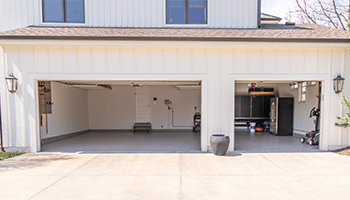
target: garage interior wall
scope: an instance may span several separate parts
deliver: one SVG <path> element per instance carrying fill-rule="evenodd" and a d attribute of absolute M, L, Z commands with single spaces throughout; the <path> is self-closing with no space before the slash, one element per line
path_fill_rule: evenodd
<path fill-rule="evenodd" d="M 113 86 L 111 90 L 84 90 L 73 88 L 61 83 L 52 82 L 52 91 L 53 113 L 48 115 L 49 134 L 46 134 L 46 128 L 45 115 L 43 115 L 43 126 L 40 127 L 41 139 L 53 137 L 86 130 L 131 130 L 135 121 L 135 88 L 128 86 Z M 165 130 L 174 129 L 187 129 L 192 130 L 193 123 L 194 107 L 197 106 L 197 111 L 200 112 L 201 106 L 201 90 L 178 90 L 174 84 L 169 86 L 150 86 L 150 117 L 152 125 L 152 129 L 161 129 Z M 179 127 L 172 127 L 172 114 L 164 103 L 164 99 L 169 99 L 173 102 L 174 116 L 174 125 Z M 156 97 L 157 101 L 152 100 Z"/>
<path fill-rule="evenodd" d="M 171 85 L 165 86 L 157 85 L 155 86 L 150 86 L 150 121 L 152 124 L 152 129 L 192 129 L 194 111 L 194 106 L 197 106 L 197 111 L 200 111 L 201 101 L 201 90 L 178 90 L 175 85 Z M 112 86 L 112 90 L 91 90 L 88 92 L 89 100 L 89 128 L 93 130 L 99 129 L 110 130 L 131 130 L 135 121 L 135 88 L 128 86 Z M 171 100 L 174 110 L 174 126 L 187 126 L 189 127 L 172 127 L 172 123 L 171 119 L 172 115 L 164 103 L 165 98 Z M 152 100 L 157 97 L 156 101 Z"/>
<path fill-rule="evenodd" d="M 69 87 L 67 85 L 55 82 L 51 82 L 52 100 L 53 104 L 52 109 L 52 114 L 48 114 L 48 120 L 49 132 L 50 133 L 46 134 L 46 129 L 45 114 L 43 114 L 43 125 L 40 129 L 41 139 L 43 139 L 62 135 L 72 133 L 88 130 L 89 129 L 88 110 L 88 91 Z"/>
<path fill-rule="evenodd" d="M 298 89 L 291 90 L 289 83 L 282 83 L 272 84 L 264 83 L 259 86 L 264 87 L 274 88 L 277 93 L 279 97 L 294 97 L 294 114 L 293 118 L 294 122 L 294 134 L 305 134 L 310 131 L 315 129 L 315 117 L 311 118 L 309 116 L 310 111 L 313 107 L 317 107 L 318 103 L 318 99 L 316 97 L 318 94 L 318 85 L 310 86 L 307 87 L 307 102 L 298 102 Z M 236 83 L 236 94 L 244 95 L 248 95 L 248 89 L 246 83 Z"/>

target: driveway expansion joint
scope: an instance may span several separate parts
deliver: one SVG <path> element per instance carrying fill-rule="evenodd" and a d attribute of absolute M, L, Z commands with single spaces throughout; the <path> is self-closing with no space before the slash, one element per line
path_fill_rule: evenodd
<path fill-rule="evenodd" d="M 101 155 L 99 153 L 98 155 L 89 160 L 77 168 L 75 169 L 71 172 L 65 175 L 61 178 L 49 185 L 35 194 L 28 199 L 28 200 L 32 199 L 38 195 L 51 187 L 67 177 L 73 173 L 87 164 L 91 162 L 95 159 Z"/>

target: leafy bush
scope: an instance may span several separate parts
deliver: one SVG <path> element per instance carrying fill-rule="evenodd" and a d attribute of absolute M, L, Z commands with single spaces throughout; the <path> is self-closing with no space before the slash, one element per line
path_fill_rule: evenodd
<path fill-rule="evenodd" d="M 344 127 L 345 128 L 350 127 L 350 105 L 350 100 L 346 100 L 345 96 L 343 96 L 343 101 L 341 103 L 349 112 L 349 113 L 347 113 L 345 117 L 339 117 L 338 115 L 337 119 L 340 120 L 340 123 L 336 123 L 335 125 L 340 127 Z"/>

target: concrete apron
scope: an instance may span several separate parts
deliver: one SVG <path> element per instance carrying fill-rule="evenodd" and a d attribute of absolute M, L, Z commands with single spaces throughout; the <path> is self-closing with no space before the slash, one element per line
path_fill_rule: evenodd
<path fill-rule="evenodd" d="M 208 153 L 188 154 L 87 154 L 40 153 L 36 154 L 28 154 L 0 162 L 0 184 L 1 192 L 0 199 L 32 200 L 61 199 L 69 200 L 88 199 L 203 199 L 307 199 L 348 199 L 348 187 L 350 183 L 350 158 L 331 153 L 241 153 L 230 153 L 226 156 L 220 157 Z"/>

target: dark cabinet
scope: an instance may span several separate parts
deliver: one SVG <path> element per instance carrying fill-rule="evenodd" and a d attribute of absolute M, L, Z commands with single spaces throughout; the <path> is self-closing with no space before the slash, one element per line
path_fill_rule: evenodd
<path fill-rule="evenodd" d="M 269 118 L 270 106 L 270 100 L 272 96 L 256 96 L 240 95 L 236 95 L 235 98 L 235 117 L 236 119 L 263 118 Z"/>

